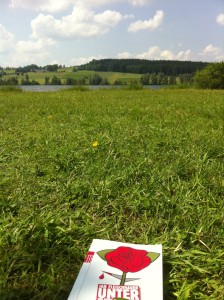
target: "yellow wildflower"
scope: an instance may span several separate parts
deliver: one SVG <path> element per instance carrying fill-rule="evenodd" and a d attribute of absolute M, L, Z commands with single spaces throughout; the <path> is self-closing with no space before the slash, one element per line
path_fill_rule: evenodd
<path fill-rule="evenodd" d="M 94 146 L 95 148 L 99 146 L 99 142 L 97 141 L 93 141 L 92 144 L 93 148 Z"/>

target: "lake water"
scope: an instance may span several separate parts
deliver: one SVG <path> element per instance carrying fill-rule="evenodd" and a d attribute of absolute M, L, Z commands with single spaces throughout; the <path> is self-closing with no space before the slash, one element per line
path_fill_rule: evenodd
<path fill-rule="evenodd" d="M 60 90 L 65 89 L 71 88 L 74 86 L 68 85 L 23 85 L 19 87 L 21 87 L 23 91 L 42 92 L 56 92 Z M 104 86 L 100 85 L 95 85 L 93 86 L 83 86 L 85 87 L 93 90 L 98 89 L 114 89 L 125 88 L 126 86 L 107 85 Z M 166 86 L 162 85 L 148 85 L 143 87 L 146 89 L 160 89 Z"/>
<path fill-rule="evenodd" d="M 63 89 L 67 89 L 71 87 L 72 86 L 62 85 L 21 85 L 23 86 L 19 86 L 21 87 L 23 91 L 42 92 L 55 92 Z"/>

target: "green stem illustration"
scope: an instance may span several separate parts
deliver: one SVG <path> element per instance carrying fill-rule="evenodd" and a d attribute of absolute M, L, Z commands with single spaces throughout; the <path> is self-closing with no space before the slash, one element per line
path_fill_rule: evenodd
<path fill-rule="evenodd" d="M 123 272 L 122 277 L 120 283 L 121 286 L 125 284 L 126 277 L 127 273 Z"/>

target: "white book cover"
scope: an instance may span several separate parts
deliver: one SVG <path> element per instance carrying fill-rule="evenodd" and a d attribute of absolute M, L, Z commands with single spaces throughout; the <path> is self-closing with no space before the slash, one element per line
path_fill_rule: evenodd
<path fill-rule="evenodd" d="M 126 243 L 104 240 L 94 239 L 70 294 L 68 300 L 155 300 L 163 300 L 163 283 L 162 260 L 162 245 L 147 245 Z"/>

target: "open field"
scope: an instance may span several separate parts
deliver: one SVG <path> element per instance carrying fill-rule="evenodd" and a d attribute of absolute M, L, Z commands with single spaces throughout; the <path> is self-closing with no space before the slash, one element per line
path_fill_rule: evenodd
<path fill-rule="evenodd" d="M 17 299 L 52 299 L 62 300 L 67 298 L 86 253 L 93 238 L 98 238 L 137 243 L 155 244 L 162 243 L 164 258 L 164 300 L 171 299 L 209 299 L 220 300 L 224 299 L 224 200 L 224 131 L 223 127 L 224 113 L 224 91 L 172 90 L 154 90 L 129 91 L 125 90 L 61 91 L 56 93 L 0 92 L 0 274 L 0 300 Z M 93 141 L 98 141 L 98 145 L 93 146 Z"/>
<path fill-rule="evenodd" d="M 67 78 L 77 79 L 75 80 L 85 79 L 87 85 L 88 84 L 89 84 L 90 77 L 95 73 L 99 74 L 102 78 L 106 78 L 110 84 L 114 84 L 115 81 L 118 80 L 124 83 L 130 83 L 131 81 L 135 81 L 139 82 L 139 80 L 141 76 L 140 74 L 124 73 L 114 72 L 104 72 L 86 71 L 82 71 L 72 72 L 72 68 L 64 68 L 62 69 L 58 69 L 58 71 L 56 72 L 30 72 L 17 75 L 14 73 L 16 72 L 11 70 L 6 72 L 6 75 L 3 76 L 4 80 L 5 79 L 16 76 L 19 82 L 20 85 L 21 81 L 21 80 L 26 78 L 26 75 L 28 75 L 30 81 L 34 80 L 40 83 L 41 84 L 45 84 L 45 79 L 46 77 L 50 78 L 50 80 L 55 76 L 60 79 L 61 79 L 62 83 L 63 84 L 64 84 Z"/>

